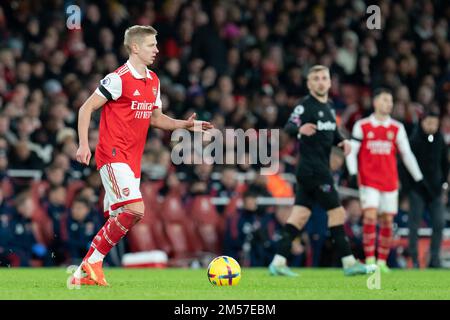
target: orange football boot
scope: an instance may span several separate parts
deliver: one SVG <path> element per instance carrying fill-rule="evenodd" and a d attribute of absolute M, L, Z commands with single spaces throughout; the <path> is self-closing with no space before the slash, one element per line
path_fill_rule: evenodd
<path fill-rule="evenodd" d="M 90 263 L 86 261 L 85 261 L 82 266 L 83 271 L 87 273 L 87 276 L 97 284 L 101 286 L 109 286 L 109 285 L 106 280 L 104 275 L 102 265 L 103 261 L 99 261 L 95 263 Z"/>
<path fill-rule="evenodd" d="M 88 277 L 89 276 L 85 276 L 83 277 L 78 279 L 74 277 L 72 277 L 71 284 L 74 285 L 96 285 L 96 282 Z"/>

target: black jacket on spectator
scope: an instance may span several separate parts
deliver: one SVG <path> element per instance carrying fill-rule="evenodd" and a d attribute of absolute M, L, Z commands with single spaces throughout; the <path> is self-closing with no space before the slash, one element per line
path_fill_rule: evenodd
<path fill-rule="evenodd" d="M 35 258 L 33 248 L 37 243 L 36 239 L 33 232 L 33 224 L 31 219 L 25 218 L 18 214 L 15 214 L 10 224 L 12 235 L 9 245 L 9 249 L 12 251 L 10 252 L 20 258 L 20 266 L 29 266 L 32 258 Z"/>
<path fill-rule="evenodd" d="M 83 221 L 77 221 L 70 216 L 67 223 L 67 233 L 68 235 L 67 246 L 69 250 L 70 257 L 74 263 L 75 262 L 82 259 L 86 254 L 88 250 L 92 240 L 95 234 L 100 228 L 96 223 L 91 212 Z"/>
<path fill-rule="evenodd" d="M 447 181 L 449 167 L 447 155 L 448 153 L 448 148 L 441 133 L 439 131 L 433 135 L 429 135 L 425 133 L 420 125 L 418 125 L 410 137 L 410 142 L 411 148 L 418 162 L 420 168 L 424 176 L 424 180 L 428 183 L 433 193 L 437 196 L 441 195 L 442 184 Z M 408 173 L 408 177 L 404 184 L 404 191 L 409 190 L 414 186 L 411 175 L 410 177 Z"/>
<path fill-rule="evenodd" d="M 12 241 L 13 234 L 12 233 L 12 228 L 9 214 L 3 210 L 4 205 L 0 205 L 0 267 L 6 267 L 9 263 L 8 256 L 10 253 L 9 246 Z"/>

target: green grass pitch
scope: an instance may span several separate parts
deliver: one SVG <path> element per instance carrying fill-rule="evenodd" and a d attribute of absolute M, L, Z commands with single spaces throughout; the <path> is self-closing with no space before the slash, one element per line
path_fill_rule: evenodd
<path fill-rule="evenodd" d="M 137 269 L 105 268 L 105 275 L 111 287 L 83 286 L 79 289 L 68 290 L 66 283 L 68 275 L 65 268 L 19 269 L 0 269 L 0 299 L 46 299 L 67 300 L 76 299 L 103 300 L 112 299 L 125 300 L 129 299 L 170 300 L 204 300 L 208 299 L 219 300 L 252 300 L 259 299 L 266 300 L 293 299 L 297 300 L 356 299 L 414 299 L 450 299 L 450 270 L 395 270 L 389 274 L 381 274 L 381 289 L 368 290 L 367 283 L 368 276 L 345 277 L 340 269 L 293 269 L 301 273 L 298 278 L 271 277 L 265 268 L 243 268 L 242 279 L 237 287 L 215 287 L 210 284 L 206 275 L 206 269 Z"/>

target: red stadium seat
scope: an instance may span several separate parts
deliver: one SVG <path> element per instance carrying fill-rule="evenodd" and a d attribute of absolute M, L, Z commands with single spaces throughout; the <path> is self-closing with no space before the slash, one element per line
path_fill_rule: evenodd
<path fill-rule="evenodd" d="M 217 212 L 215 205 L 212 204 L 210 196 L 197 196 L 193 201 L 190 214 L 194 222 L 204 249 L 209 252 L 218 253 L 221 251 L 221 240 L 220 231 L 221 219 Z"/>
<path fill-rule="evenodd" d="M 164 224 L 163 223 L 159 218 L 155 218 L 155 219 L 149 222 L 156 244 L 157 248 L 164 251 L 169 255 L 173 252 L 172 247 L 168 238 L 165 232 Z"/>
<path fill-rule="evenodd" d="M 32 219 L 33 221 L 33 233 L 35 237 L 37 242 L 44 244 L 47 246 L 52 242 L 53 238 L 53 224 L 50 218 L 44 210 L 40 206 L 36 206 Z"/>
<path fill-rule="evenodd" d="M 153 206 L 145 205 L 145 209 L 144 216 L 140 223 L 137 225 L 144 224 L 149 228 L 149 232 L 152 234 L 155 245 L 156 248 L 164 251 L 169 255 L 172 250 L 171 246 L 164 231 L 164 227 L 162 222 L 159 216 L 157 215 Z"/>
<path fill-rule="evenodd" d="M 1 187 L 3 194 L 3 198 L 6 199 L 10 197 L 14 194 L 14 188 L 12 183 L 10 179 L 3 179 L 1 183 Z"/>
<path fill-rule="evenodd" d="M 153 236 L 150 226 L 144 223 L 139 223 L 133 227 L 129 232 L 127 236 L 128 241 L 130 248 L 131 252 L 149 251 L 158 249 Z"/>
<path fill-rule="evenodd" d="M 160 215 L 164 222 L 175 223 L 179 223 L 184 221 L 187 217 L 185 209 L 181 200 L 179 196 L 175 194 L 169 193 L 164 200 L 161 206 Z"/>
<path fill-rule="evenodd" d="M 179 196 L 175 194 L 168 194 L 163 202 L 161 206 L 161 215 L 165 231 L 170 244 L 172 248 L 170 265 L 183 266 L 188 266 L 190 262 L 197 257 L 198 257 L 202 249 L 201 244 L 195 231 L 195 227 L 187 215 Z"/>
<path fill-rule="evenodd" d="M 150 182 L 143 182 L 140 187 L 141 193 L 143 197 L 144 203 L 148 202 L 152 202 L 155 198 L 156 200 L 158 190 L 156 185 L 154 183 Z"/>
<path fill-rule="evenodd" d="M 144 204 L 147 211 L 147 207 L 153 210 L 154 212 L 158 213 L 160 210 L 160 202 L 158 198 L 158 192 L 160 188 L 159 184 L 154 182 L 145 182 L 141 184 L 141 192 Z"/>
<path fill-rule="evenodd" d="M 212 204 L 210 196 L 196 196 L 193 201 L 191 208 L 191 216 L 194 220 L 200 224 L 212 224 L 217 225 L 219 222 L 219 216 L 216 209 L 215 205 Z"/>
<path fill-rule="evenodd" d="M 30 189 L 33 200 L 37 203 L 39 203 L 41 198 L 45 197 L 44 196 L 47 192 L 50 186 L 48 182 L 46 181 L 34 181 L 31 183 L 31 187 Z"/>
<path fill-rule="evenodd" d="M 31 195 L 35 209 L 33 213 L 32 219 L 35 224 L 33 228 L 33 232 L 37 242 L 48 245 L 52 242 L 53 238 L 53 224 L 45 209 L 41 205 L 41 198 L 45 195 L 49 188 L 49 183 L 45 181 L 33 181 L 31 184 Z"/>

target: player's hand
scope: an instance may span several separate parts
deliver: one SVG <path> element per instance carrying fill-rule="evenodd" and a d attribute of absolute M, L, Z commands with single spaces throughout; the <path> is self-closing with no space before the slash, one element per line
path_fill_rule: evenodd
<path fill-rule="evenodd" d="M 84 146 L 80 145 L 76 153 L 76 160 L 81 163 L 86 165 L 90 165 L 89 164 L 91 157 L 91 152 L 89 146 Z"/>
<path fill-rule="evenodd" d="M 317 127 L 315 124 L 311 123 L 306 123 L 300 127 L 299 131 L 301 135 L 311 136 L 315 134 L 316 132 Z"/>
<path fill-rule="evenodd" d="M 351 151 L 351 145 L 349 141 L 348 140 L 345 140 L 341 141 L 338 145 L 338 147 L 341 147 L 343 149 L 344 155 L 345 156 L 349 155 Z"/>
<path fill-rule="evenodd" d="M 206 121 L 196 120 L 196 113 L 194 113 L 187 119 L 186 124 L 186 129 L 187 129 L 194 132 L 202 132 L 207 133 L 206 130 L 211 129 L 215 128 L 214 127 L 211 123 Z"/>

